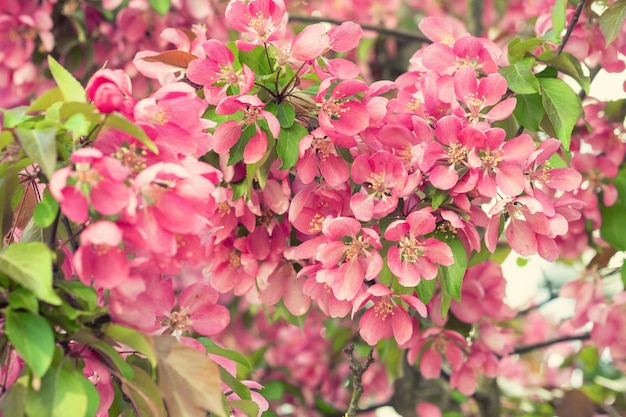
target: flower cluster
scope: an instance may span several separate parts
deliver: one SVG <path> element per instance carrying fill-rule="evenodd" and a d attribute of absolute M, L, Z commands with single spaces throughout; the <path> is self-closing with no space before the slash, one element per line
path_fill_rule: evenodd
<path fill-rule="evenodd" d="M 342 56 L 353 53 L 364 33 L 352 20 L 338 25 L 313 24 L 294 34 L 288 24 L 288 4 L 281 0 L 234 0 L 225 7 L 222 19 L 188 1 L 174 2 L 181 15 L 160 17 L 141 0 L 114 14 L 119 33 L 102 13 L 117 9 L 119 1 L 105 1 L 99 11 L 83 6 L 120 55 L 109 66 L 135 59 L 132 68 L 98 70 L 87 82 L 88 107 L 103 121 L 73 143 L 68 162 L 49 178 L 48 190 L 79 235 L 77 249 L 66 257 L 65 276 L 96 288 L 101 305 L 108 308 L 113 321 L 154 335 L 170 334 L 203 351 L 196 338 L 209 335 L 223 345 L 238 346 L 221 332 L 253 323 L 261 330 L 248 341 L 252 350 L 273 339 L 283 341 L 266 349 L 264 378 L 298 385 L 304 395 L 292 402 L 311 406 L 318 397 L 339 408 L 347 399 L 338 388 L 350 373 L 345 363 L 333 373 L 316 365 L 337 353 L 325 331 L 341 333 L 341 326 L 325 329 L 324 318 L 339 318 L 368 345 L 404 351 L 426 380 L 448 373 L 451 387 L 472 396 L 479 376 L 498 377 L 519 335 L 508 323 L 516 314 L 505 302 L 505 282 L 500 265 L 487 259 L 505 244 L 522 257 L 537 255 L 548 261 L 577 256 L 594 243 L 592 232 L 602 226 L 601 208 L 616 204 L 619 195 L 613 183 L 626 154 L 619 133 L 624 126 L 601 118 L 602 105 L 589 99 L 584 104 L 586 122 L 598 127 L 588 132 L 580 124 L 567 151 L 562 140 L 514 124 L 520 101 L 504 74 L 508 58 L 494 41 L 470 35 L 460 22 L 441 17 L 425 17 L 418 26 L 429 41 L 411 56 L 408 71 L 391 81 L 365 82 L 360 67 Z M 601 283 L 584 278 L 561 288 L 562 295 L 578 300 L 570 325 L 577 330 L 593 320 L 592 339 L 622 360 L 624 340 L 615 331 L 625 320 L 622 295 L 604 307 Z M 10 47 L 0 51 L 0 73 L 16 78 L 34 49 L 35 34 L 48 49 L 50 25 L 35 4 L 7 4 Z M 111 396 L 111 376 L 94 361 L 86 359 L 84 373 L 98 375 L 96 386 L 104 398 Z M 188 31 L 171 27 L 190 18 L 217 22 L 211 33 L 198 24 Z M 307 313 L 303 330 L 279 320 L 271 326 L 268 317 L 296 320 Z M 379 378 L 364 381 L 369 390 L 388 379 L 381 366 L 374 365 Z M 240 33 L 239 40 L 226 43 L 226 29 Z M 542 16 L 535 29 L 544 34 L 550 26 Z M 160 38 L 144 39 L 146 30 L 162 30 Z M 611 64 L 610 49 L 601 57 L 587 57 Z M 158 88 L 138 99 L 149 83 Z M 580 27 L 572 33 L 582 41 L 586 32 Z M 389 22 L 385 8 L 374 18 Z M 232 317 L 244 310 L 255 317 Z M 387 400 L 391 393 L 381 392 L 378 399 Z M 268 402 L 256 397 L 261 410 Z M 136 130 L 123 127 L 128 120 Z"/>

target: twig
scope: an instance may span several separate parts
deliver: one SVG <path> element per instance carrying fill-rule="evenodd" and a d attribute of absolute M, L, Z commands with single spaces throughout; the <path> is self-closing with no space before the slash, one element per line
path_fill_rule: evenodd
<path fill-rule="evenodd" d="M 557 55 L 561 54 L 561 53 L 569 40 L 574 28 L 576 25 L 579 19 L 585 4 L 587 0 L 580 0 L 573 17 L 562 40 L 561 44 L 557 50 Z"/>
<path fill-rule="evenodd" d="M 552 301 L 558 298 L 559 298 L 558 294 L 554 292 L 551 292 L 549 297 L 541 302 L 531 306 L 523 310 L 521 310 L 517 313 L 517 317 L 525 315 L 534 310 L 538 309 Z"/>
<path fill-rule="evenodd" d="M 359 411 L 358 406 L 358 402 L 363 393 L 364 389 L 362 382 L 362 377 L 373 361 L 373 349 L 370 349 L 368 356 L 364 363 L 360 363 L 354 356 L 354 345 L 351 345 L 343 350 L 348 356 L 349 363 L 353 378 L 353 390 L 352 395 L 347 413 L 344 415 L 347 417 L 355 417 Z"/>
<path fill-rule="evenodd" d="M 534 350 L 539 349 L 550 346 L 556 344 L 569 341 L 582 341 L 590 339 L 590 333 L 586 333 L 578 335 L 565 336 L 541 342 L 534 344 L 519 347 L 513 350 L 512 354 L 524 354 Z"/>
<path fill-rule="evenodd" d="M 377 26 L 375 25 L 363 24 L 356 22 L 365 30 L 375 31 L 376 32 L 394 37 L 420 42 L 433 43 L 421 34 L 410 31 L 399 29 L 394 29 Z M 326 22 L 338 25 L 346 22 L 342 20 L 324 17 L 319 17 L 299 15 L 289 15 L 289 20 L 305 23 L 319 23 Z"/>

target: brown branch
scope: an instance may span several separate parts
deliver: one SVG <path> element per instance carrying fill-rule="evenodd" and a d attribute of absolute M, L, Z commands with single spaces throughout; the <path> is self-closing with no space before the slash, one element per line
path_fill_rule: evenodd
<path fill-rule="evenodd" d="M 362 382 L 362 377 L 373 361 L 373 349 L 370 349 L 368 356 L 364 363 L 360 363 L 354 356 L 354 344 L 344 349 L 344 353 L 348 355 L 349 364 L 353 377 L 353 391 L 348 410 L 345 416 L 348 417 L 355 417 L 359 411 L 358 406 L 358 402 L 363 393 L 364 389 Z"/>
<path fill-rule="evenodd" d="M 590 339 L 590 333 L 584 333 L 584 334 L 565 336 L 545 341 L 530 345 L 522 346 L 515 348 L 511 354 L 524 354 L 534 350 L 544 348 L 556 344 L 569 341 L 582 341 Z"/>
<path fill-rule="evenodd" d="M 374 31 L 380 34 L 388 35 L 397 38 L 401 38 L 418 42 L 433 43 L 421 34 L 410 31 L 399 29 L 395 29 L 355 22 L 361 26 L 365 30 Z M 339 25 L 346 22 L 342 20 L 324 17 L 319 17 L 299 15 L 289 15 L 289 21 L 293 21 L 305 23 L 320 23 L 325 22 L 337 25 Z"/>
<path fill-rule="evenodd" d="M 561 44 L 558 49 L 556 55 L 558 55 L 562 52 L 568 41 L 579 19 L 585 4 L 587 0 L 580 0 L 573 17 L 562 40 Z"/>

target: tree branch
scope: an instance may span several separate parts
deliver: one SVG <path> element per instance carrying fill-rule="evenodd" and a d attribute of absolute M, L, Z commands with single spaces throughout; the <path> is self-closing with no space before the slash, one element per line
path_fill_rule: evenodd
<path fill-rule="evenodd" d="M 360 25 L 363 29 L 377 32 L 380 34 L 388 35 L 396 38 L 400 38 L 418 42 L 433 43 L 421 34 L 410 31 L 399 29 L 394 29 L 355 22 Z M 346 22 L 342 20 L 324 17 L 319 17 L 299 15 L 289 15 L 289 21 L 293 21 L 305 23 L 320 23 L 325 22 L 339 25 Z"/>
<path fill-rule="evenodd" d="M 590 333 L 583 333 L 585 334 L 565 336 L 529 345 L 519 347 L 513 350 L 512 354 L 524 354 L 534 350 L 539 349 L 550 346 L 556 344 L 569 341 L 582 341 L 590 339 Z"/>
<path fill-rule="evenodd" d="M 562 40 L 561 44 L 558 49 L 556 55 L 561 54 L 569 39 L 579 19 L 586 2 L 586 0 L 580 0 L 573 17 Z"/>
<path fill-rule="evenodd" d="M 358 361 L 354 356 L 354 344 L 344 349 L 344 351 L 348 356 L 350 367 L 353 377 L 353 391 L 348 410 L 345 416 L 348 417 L 355 417 L 359 411 L 358 406 L 358 402 L 363 392 L 364 388 L 362 384 L 362 376 L 369 367 L 373 361 L 373 349 L 370 350 L 367 358 L 363 364 Z"/>

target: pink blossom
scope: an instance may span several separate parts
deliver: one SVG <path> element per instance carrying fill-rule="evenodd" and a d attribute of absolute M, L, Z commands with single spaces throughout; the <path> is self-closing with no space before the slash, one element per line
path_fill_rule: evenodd
<path fill-rule="evenodd" d="M 195 283 L 188 286 L 178 295 L 176 307 L 174 303 L 174 294 L 171 280 L 166 280 L 155 302 L 159 309 L 156 317 L 163 333 L 172 334 L 179 337 L 187 332 L 194 331 L 204 336 L 212 336 L 224 330 L 230 321 L 230 316 L 226 307 L 217 304 L 219 295 L 216 290 L 206 284 L 200 283 Z"/>
<path fill-rule="evenodd" d="M 397 206 L 399 199 L 414 191 L 406 189 L 408 175 L 402 163 L 397 157 L 386 151 L 379 151 L 371 155 L 361 154 L 353 161 L 351 169 L 352 179 L 356 184 L 363 184 L 360 191 L 354 194 L 350 200 L 350 206 L 356 218 L 362 221 L 367 221 L 373 218 L 380 218 L 392 212 Z"/>
<path fill-rule="evenodd" d="M 231 28 L 239 32 L 243 35 L 244 40 L 238 42 L 238 47 L 243 50 L 250 50 L 256 45 L 277 39 L 283 36 L 285 31 L 287 18 L 285 3 L 281 0 L 252 0 L 248 2 L 238 0 L 229 3 L 226 9 L 225 15 L 226 21 Z"/>
<path fill-rule="evenodd" d="M 89 208 L 90 204 L 99 214 L 109 216 L 117 215 L 130 203 L 130 189 L 124 182 L 128 178 L 129 170 L 121 164 L 119 160 L 104 155 L 98 149 L 84 148 L 74 152 L 70 159 L 73 163 L 73 167 L 68 166 L 55 172 L 50 180 L 50 190 L 52 195 L 60 204 L 62 211 L 71 220 L 77 223 L 82 223 L 87 221 L 89 217 Z"/>
<path fill-rule="evenodd" d="M 436 227 L 435 217 L 431 214 L 423 211 L 418 211 L 409 214 L 406 219 L 392 222 L 385 231 L 384 238 L 390 241 L 398 242 L 398 246 L 390 246 L 388 253 L 388 264 L 390 269 L 398 278 L 398 282 L 405 287 L 413 287 L 419 284 L 421 278 L 430 280 L 435 278 L 438 271 L 437 264 L 447 266 L 455 263 L 450 246 L 432 237 L 426 238 L 424 236 L 434 231 Z"/>
<path fill-rule="evenodd" d="M 368 86 L 364 82 L 356 80 L 348 80 L 340 82 L 333 88 L 328 99 L 325 98 L 330 86 L 331 79 L 327 79 L 322 82 L 320 89 L 316 97 L 317 102 L 322 106 L 319 115 L 320 128 L 331 137 L 336 132 L 343 135 L 353 136 L 364 130 L 369 125 L 369 115 L 365 106 L 360 102 L 349 97 L 368 90 Z"/>
<path fill-rule="evenodd" d="M 322 230 L 324 242 L 318 246 L 315 257 L 323 266 L 316 274 L 318 282 L 326 283 L 333 291 L 338 300 L 352 300 L 359 292 L 363 284 L 364 279 L 371 281 L 376 277 L 382 268 L 382 258 L 378 251 L 381 249 L 380 237 L 372 228 L 362 228 L 360 223 L 356 219 L 347 217 L 340 217 L 333 219 L 325 219 Z"/>
<path fill-rule="evenodd" d="M 319 128 L 302 138 L 299 145 L 300 157 L 297 162 L 296 166 L 298 178 L 305 184 L 309 184 L 317 177 L 322 177 L 330 186 L 337 186 L 347 181 L 349 176 L 348 166 L 345 160 L 339 156 L 334 144 Z"/>
<path fill-rule="evenodd" d="M 363 314 L 360 320 L 360 334 L 369 345 L 374 346 L 379 340 L 393 336 L 398 344 L 406 343 L 411 337 L 413 332 L 413 326 L 406 308 L 400 303 L 404 302 L 414 309 L 423 317 L 427 315 L 426 307 L 418 298 L 411 295 L 394 295 L 392 290 L 385 286 L 377 283 L 353 300 L 352 316 L 370 300 L 375 304 Z"/>
<path fill-rule="evenodd" d="M 87 285 L 94 283 L 96 287 L 110 289 L 124 284 L 129 279 L 130 268 L 125 254 L 121 247 L 122 241 L 122 231 L 113 222 L 102 220 L 92 224 L 83 231 L 80 236 L 81 245 L 74 254 L 74 266 L 79 279 Z"/>
<path fill-rule="evenodd" d="M 481 118 L 492 122 L 504 119 L 511 115 L 515 107 L 516 102 L 516 98 L 508 98 L 501 102 L 503 96 L 507 90 L 507 83 L 504 77 L 497 73 L 492 73 L 483 78 L 478 81 L 475 70 L 471 67 L 467 66 L 458 70 L 454 76 L 454 88 L 457 99 L 464 103 L 468 111 L 465 114 L 469 121 L 478 122 Z M 487 112 L 483 114 L 483 110 L 491 107 Z"/>
<path fill-rule="evenodd" d="M 506 284 L 500 265 L 494 262 L 483 262 L 473 267 L 468 268 L 464 277 L 461 295 L 462 302 L 453 300 L 450 308 L 456 317 L 462 321 L 469 323 L 475 323 L 481 320 L 484 316 L 488 316 L 498 320 L 507 320 L 514 317 L 514 311 L 504 303 Z"/>
<path fill-rule="evenodd" d="M 240 138 L 243 131 L 249 128 L 254 128 L 254 132 L 245 146 L 243 154 L 243 161 L 248 164 L 255 163 L 261 160 L 267 150 L 268 142 L 267 133 L 256 124 L 259 119 L 265 119 L 269 128 L 269 133 L 276 139 L 280 132 L 280 125 L 277 118 L 271 113 L 262 108 L 266 105 L 256 96 L 243 96 L 230 96 L 221 101 L 215 110 L 217 114 L 229 115 L 239 112 L 243 112 L 243 118 L 240 120 L 229 120 L 218 125 L 214 133 L 212 141 L 212 147 L 218 154 L 222 154 L 230 151 L 230 150 Z"/>
<path fill-rule="evenodd" d="M 114 111 L 123 111 L 126 98 L 132 95 L 132 86 L 131 81 L 127 74 L 121 70 L 102 69 L 97 72 L 90 79 L 86 88 L 87 97 L 94 102 L 97 109 L 104 113 L 110 113 Z"/>
<path fill-rule="evenodd" d="M 233 66 L 235 58 L 231 50 L 226 47 L 223 43 L 217 40 L 212 39 L 201 43 L 207 58 L 194 59 L 189 65 L 187 69 L 187 76 L 189 80 L 197 84 L 204 86 L 204 95 L 209 104 L 217 105 L 223 99 L 227 96 L 227 89 L 232 86 L 238 86 L 240 94 L 247 94 L 251 89 L 254 83 L 254 74 L 247 65 L 243 64 L 241 71 L 236 71 Z"/>

